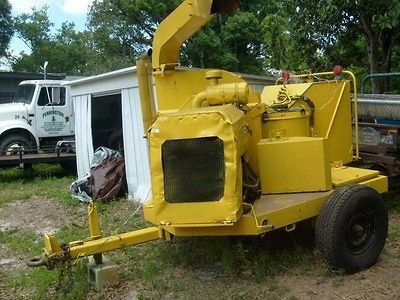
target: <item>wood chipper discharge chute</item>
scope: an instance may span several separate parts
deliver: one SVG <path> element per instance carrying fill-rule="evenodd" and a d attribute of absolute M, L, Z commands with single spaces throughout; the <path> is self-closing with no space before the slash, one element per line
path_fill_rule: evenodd
<path fill-rule="evenodd" d="M 173 236 L 211 236 L 260 235 L 279 228 L 294 230 L 297 223 L 305 220 L 316 221 L 316 245 L 334 268 L 342 268 L 350 272 L 371 266 L 379 256 L 386 238 L 388 225 L 387 214 L 380 194 L 387 191 L 387 178 L 376 171 L 354 168 L 347 166 L 358 154 L 358 144 L 353 150 L 352 137 L 352 120 L 357 120 L 357 101 L 352 111 L 350 97 L 351 81 L 355 92 L 355 77 L 347 70 L 340 73 L 327 72 L 280 78 L 275 86 L 266 86 L 262 93 L 255 92 L 242 77 L 226 71 L 177 68 L 180 46 L 216 13 L 234 13 L 239 1 L 186 0 L 161 24 L 155 35 L 153 51 L 141 57 L 137 62 L 144 127 L 149 138 L 152 196 L 143 206 L 145 219 L 152 223 L 154 227 L 102 238 L 94 203 L 88 209 L 90 236 L 87 240 L 61 245 L 53 236 L 45 235 L 45 250 L 43 256 L 29 261 L 32 266 L 45 265 L 51 268 L 64 261 L 94 254 L 100 263 L 99 255 L 104 252 L 157 239 L 169 239 Z"/>

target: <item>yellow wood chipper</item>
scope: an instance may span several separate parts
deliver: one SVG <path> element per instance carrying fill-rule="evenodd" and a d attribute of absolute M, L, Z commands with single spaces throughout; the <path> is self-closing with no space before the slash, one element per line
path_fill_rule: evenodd
<path fill-rule="evenodd" d="M 137 65 L 144 125 L 149 143 L 152 191 L 151 198 L 143 206 L 144 218 L 155 226 L 105 237 L 101 234 L 96 207 L 92 203 L 88 207 L 90 238 L 61 245 L 53 235 L 44 235 L 45 248 L 42 255 L 31 259 L 28 265 L 53 268 L 66 261 L 93 255 L 96 261 L 101 261 L 101 253 L 158 239 L 170 240 L 172 236 L 182 237 L 195 236 L 257 236 L 279 229 L 294 230 L 299 222 L 308 220 L 315 225 L 316 245 L 333 268 L 353 272 L 374 265 L 385 243 L 388 227 L 388 217 L 381 194 L 387 191 L 387 177 L 379 175 L 377 171 L 355 168 L 348 166 L 358 155 L 357 134 L 354 150 L 353 142 L 352 119 L 357 123 L 357 102 L 351 103 L 350 89 L 356 91 L 354 75 L 346 71 L 317 73 L 281 78 L 275 85 L 265 87 L 261 93 L 255 91 L 238 75 L 222 70 L 211 70 L 178 68 L 181 45 L 211 19 L 216 13 L 231 15 L 236 12 L 239 0 L 186 0 L 160 24 L 156 32 L 152 49 L 139 58 Z"/>

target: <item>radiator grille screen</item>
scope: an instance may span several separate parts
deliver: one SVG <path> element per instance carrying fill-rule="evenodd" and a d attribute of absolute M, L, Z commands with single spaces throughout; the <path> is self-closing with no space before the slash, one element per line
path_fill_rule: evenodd
<path fill-rule="evenodd" d="M 225 170 L 223 141 L 217 137 L 207 137 L 203 138 L 199 138 L 172 140 L 165 141 L 162 147 L 162 158 L 164 181 L 164 196 L 166 201 L 170 203 L 195 202 L 204 202 L 217 201 L 223 197 L 224 189 Z"/>

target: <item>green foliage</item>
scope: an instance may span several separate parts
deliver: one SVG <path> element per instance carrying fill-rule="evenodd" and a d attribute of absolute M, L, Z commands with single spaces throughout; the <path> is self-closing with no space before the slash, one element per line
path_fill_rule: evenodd
<path fill-rule="evenodd" d="M 88 73 L 88 62 L 92 57 L 92 52 L 88 42 L 90 36 L 88 32 L 77 32 L 74 28 L 74 23 L 63 23 L 59 29 L 53 34 L 51 28 L 55 25 L 49 20 L 46 6 L 39 10 L 33 9 L 31 14 L 22 14 L 15 19 L 15 26 L 17 34 L 31 50 L 30 54 L 22 52 L 19 57 L 15 58 L 12 62 L 13 71 L 19 71 L 36 72 L 40 71 L 40 66 L 47 60 L 49 63 L 48 71 L 56 73 L 65 73 L 71 75 L 82 75 Z"/>
<path fill-rule="evenodd" d="M 239 12 L 235 15 L 229 18 L 221 17 L 216 18 L 201 30 L 186 43 L 182 52 L 182 64 L 189 66 L 208 68 L 214 67 L 239 72 L 257 74 L 263 73 L 262 62 L 263 51 L 262 46 L 262 38 L 259 33 L 262 31 L 261 23 L 254 12 Z"/>
<path fill-rule="evenodd" d="M 243 11 L 230 18 L 220 17 L 215 19 L 186 43 L 183 48 L 181 60 L 183 65 L 198 67 L 212 67 L 223 68 L 228 70 L 252 73 L 262 73 L 262 38 L 260 34 L 262 17 L 258 16 L 258 12 L 255 5 L 248 5 L 249 11 Z M 94 1 L 89 14 L 90 29 L 96 37 L 94 41 L 95 48 L 106 56 L 106 61 L 111 60 L 116 56 L 131 62 L 143 51 L 150 48 L 155 30 L 160 23 L 181 1 L 169 1 L 165 2 L 155 1 Z"/>
<path fill-rule="evenodd" d="M 0 0 L 0 58 L 6 55 L 6 51 L 9 43 L 13 34 L 13 24 L 11 14 L 11 6 L 8 0 Z"/>
<path fill-rule="evenodd" d="M 370 70 L 375 72 L 390 71 L 392 66 L 397 64 L 392 58 L 393 50 L 400 42 L 400 8 L 399 1 L 372 1 L 322 0 L 312 2 L 304 0 L 291 0 L 282 2 L 273 2 L 271 6 L 272 10 L 264 19 L 264 41 L 267 52 L 267 62 L 274 68 L 288 68 L 296 70 L 303 70 L 307 69 L 318 70 L 330 69 L 334 64 L 341 64 L 346 67 L 352 65 L 362 68 L 367 72 Z"/>
<path fill-rule="evenodd" d="M 144 0 L 132 1 L 117 1 L 119 0 L 105 1 L 95 0 L 91 6 L 88 16 L 89 29 L 92 35 L 92 41 L 94 52 L 109 69 L 119 68 L 117 67 L 132 65 L 136 57 L 145 50 L 151 47 L 154 32 L 158 25 L 180 2 L 179 0 L 169 1 Z M 99 66 L 95 67 L 93 63 L 96 70 L 99 70 Z"/>
<path fill-rule="evenodd" d="M 43 43 L 50 39 L 50 32 L 51 28 L 54 24 L 49 20 L 47 13 L 47 7 L 43 7 L 42 9 L 38 10 L 34 8 L 33 9 L 31 14 L 24 13 L 19 16 L 15 19 L 15 25 L 18 35 L 32 51 Z"/>
<path fill-rule="evenodd" d="M 217 16 L 183 45 L 181 53 L 181 64 L 192 67 L 217 68 L 246 73 L 262 74 L 272 70 L 290 69 L 296 71 L 317 71 L 328 70 L 338 63 L 349 69 L 354 67 L 360 76 L 370 72 L 385 72 L 400 70 L 400 2 L 395 0 L 380 1 L 320 0 L 316 1 L 300 0 L 276 1 L 242 0 L 237 14 L 231 17 Z M 88 30 L 83 32 L 76 31 L 73 23 L 65 23 L 54 33 L 52 22 L 48 18 L 46 7 L 19 16 L 14 20 L 16 33 L 31 48 L 31 54 L 23 53 L 12 61 L 14 71 L 38 71 L 45 60 L 49 60 L 49 71 L 66 73 L 70 75 L 91 75 L 133 65 L 136 57 L 145 50 L 151 47 L 155 30 L 164 18 L 180 4 L 180 0 L 167 1 L 145 0 L 130 1 L 126 0 L 114 0 L 108 1 L 94 0 L 88 15 Z M 9 7 L 7 0 L 0 0 L 0 28 L 10 28 Z M 374 80 L 373 91 L 389 91 L 389 82 Z M 6 45 L 12 31 L 3 30 L 6 41 L 0 43 L 0 53 Z"/>

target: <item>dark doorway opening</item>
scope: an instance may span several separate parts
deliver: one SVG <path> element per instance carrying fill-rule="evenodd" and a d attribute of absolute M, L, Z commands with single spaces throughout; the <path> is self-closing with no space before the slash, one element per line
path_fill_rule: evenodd
<path fill-rule="evenodd" d="M 121 93 L 115 94 L 101 96 L 92 96 L 92 106 L 91 110 L 92 124 L 92 130 L 93 146 L 94 150 L 101 146 L 102 146 L 119 151 L 123 154 L 123 148 L 122 115 Z"/>

